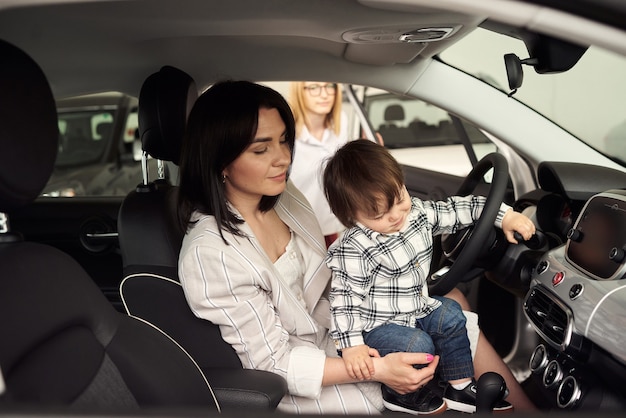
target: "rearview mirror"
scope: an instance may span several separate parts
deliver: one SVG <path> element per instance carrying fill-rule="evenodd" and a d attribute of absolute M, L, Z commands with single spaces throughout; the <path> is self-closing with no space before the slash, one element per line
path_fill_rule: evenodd
<path fill-rule="evenodd" d="M 533 58 L 529 58 L 522 60 L 516 55 L 512 53 L 504 55 L 505 66 L 507 75 L 508 83 L 510 90 L 509 97 L 516 93 L 517 89 L 522 86 L 523 78 L 523 73 L 522 64 L 534 66 L 538 63 L 537 59 Z"/>

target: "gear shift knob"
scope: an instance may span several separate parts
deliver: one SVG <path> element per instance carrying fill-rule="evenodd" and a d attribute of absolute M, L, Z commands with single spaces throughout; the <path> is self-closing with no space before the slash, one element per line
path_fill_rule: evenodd
<path fill-rule="evenodd" d="M 491 413 L 493 408 L 496 403 L 504 398 L 507 389 L 506 384 L 502 376 L 494 372 L 487 372 L 480 376 L 476 384 L 477 388 L 476 403 L 476 412 Z"/>

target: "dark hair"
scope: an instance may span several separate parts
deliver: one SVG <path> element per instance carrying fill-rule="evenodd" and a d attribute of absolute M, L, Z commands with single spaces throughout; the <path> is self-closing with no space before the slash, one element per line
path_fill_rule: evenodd
<path fill-rule="evenodd" d="M 323 183 L 326 197 L 335 216 L 347 227 L 353 227 L 356 223 L 356 212 L 360 211 L 369 214 L 377 214 L 381 209 L 381 196 L 386 203 L 386 208 L 390 208 L 400 196 L 401 189 L 404 185 L 404 177 L 401 167 L 392 155 L 382 146 L 366 139 L 360 139 L 349 142 L 340 148 L 328 161 L 324 170 Z"/>
<path fill-rule="evenodd" d="M 295 123 L 290 107 L 281 94 L 271 88 L 250 82 L 226 80 L 216 83 L 202 94 L 197 100 L 190 113 L 182 146 L 180 164 L 179 216 L 180 226 L 185 230 L 189 227 L 190 217 L 194 210 L 215 217 L 223 238 L 222 229 L 241 236 L 238 225 L 244 222 L 229 210 L 222 174 L 224 169 L 242 154 L 251 143 L 257 131 L 259 108 L 277 109 L 286 127 L 286 138 L 293 156 L 295 136 Z M 260 211 L 267 211 L 274 207 L 280 196 L 263 196 L 259 204 Z"/>

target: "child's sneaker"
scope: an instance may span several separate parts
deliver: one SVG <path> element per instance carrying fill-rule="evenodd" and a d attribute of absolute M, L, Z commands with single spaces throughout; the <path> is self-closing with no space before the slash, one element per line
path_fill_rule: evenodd
<path fill-rule="evenodd" d="M 476 383 L 472 378 L 472 382 L 463 389 L 458 390 L 448 383 L 443 393 L 443 398 L 448 408 L 450 409 L 467 413 L 476 413 L 476 393 L 477 395 Z M 499 400 L 492 409 L 493 412 L 513 412 L 513 406 L 508 402 L 504 400 Z"/>
<path fill-rule="evenodd" d="M 383 403 L 386 408 L 392 411 L 398 411 L 416 415 L 431 415 L 443 413 L 446 409 L 446 404 L 441 397 L 438 396 L 427 387 L 425 387 L 417 391 L 405 395 L 401 395 L 382 384 L 382 389 Z"/>

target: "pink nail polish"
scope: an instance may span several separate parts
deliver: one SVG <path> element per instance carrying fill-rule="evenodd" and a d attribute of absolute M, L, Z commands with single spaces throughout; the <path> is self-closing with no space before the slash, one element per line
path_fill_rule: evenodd
<path fill-rule="evenodd" d="M 427 354 L 426 359 L 429 362 L 431 362 L 433 359 L 434 358 L 433 355 L 429 354 Z"/>

